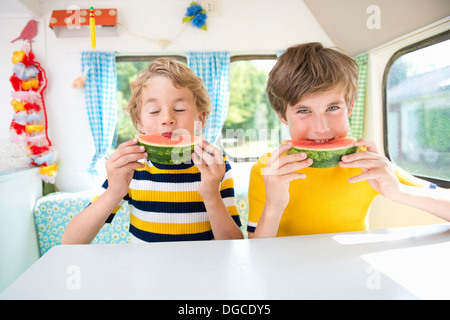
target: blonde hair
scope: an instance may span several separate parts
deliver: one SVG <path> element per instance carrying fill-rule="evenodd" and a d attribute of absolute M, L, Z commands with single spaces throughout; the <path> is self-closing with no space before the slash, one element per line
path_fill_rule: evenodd
<path fill-rule="evenodd" d="M 211 100 L 205 87 L 202 79 L 195 74 L 192 69 L 181 63 L 173 59 L 167 58 L 159 58 L 150 64 L 149 67 L 141 71 L 136 78 L 131 84 L 132 95 L 129 101 L 128 106 L 124 108 L 129 112 L 134 127 L 139 130 L 140 115 L 142 104 L 141 94 L 142 88 L 149 79 L 158 76 L 163 76 L 170 79 L 175 87 L 179 88 L 180 87 L 187 88 L 194 94 L 194 101 L 200 113 L 204 112 L 207 117 L 211 110 Z"/>
<path fill-rule="evenodd" d="M 350 108 L 356 98 L 359 73 L 359 68 L 356 62 L 344 53 L 336 49 L 328 48 L 324 48 L 321 43 L 315 42 L 293 46 L 287 49 L 280 57 L 270 73 L 266 89 L 271 107 L 285 119 L 287 105 L 293 106 L 306 95 L 314 93 L 324 92 L 341 86 L 344 89 L 347 106 Z"/>

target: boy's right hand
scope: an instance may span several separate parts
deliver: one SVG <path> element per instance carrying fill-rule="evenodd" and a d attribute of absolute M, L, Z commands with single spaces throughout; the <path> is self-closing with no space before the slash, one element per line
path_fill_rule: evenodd
<path fill-rule="evenodd" d="M 303 174 L 294 171 L 302 169 L 311 165 L 313 161 L 309 157 L 307 160 L 307 155 L 303 153 L 299 153 L 282 156 L 282 155 L 293 146 L 290 142 L 281 146 L 273 152 L 263 172 L 263 176 L 266 193 L 266 207 L 272 211 L 282 213 L 288 204 L 289 200 L 289 184 L 292 180 L 299 179 L 303 179 L 307 176 Z"/>
<path fill-rule="evenodd" d="M 138 139 L 132 139 L 121 144 L 105 163 L 107 173 L 108 185 L 109 190 L 122 198 L 128 193 L 129 186 L 132 179 L 134 170 L 138 168 L 144 168 L 145 164 L 138 162 L 138 160 L 146 158 L 147 154 L 144 147 L 137 145 Z"/>

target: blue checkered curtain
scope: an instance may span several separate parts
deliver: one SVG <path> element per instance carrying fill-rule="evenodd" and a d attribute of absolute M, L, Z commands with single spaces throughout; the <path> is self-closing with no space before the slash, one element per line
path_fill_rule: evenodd
<path fill-rule="evenodd" d="M 188 65 L 198 76 L 202 78 L 212 101 L 212 110 L 207 120 L 207 123 L 203 131 L 203 135 L 206 140 L 213 145 L 222 127 L 227 115 L 229 102 L 229 78 L 230 56 L 230 52 L 187 52 L 187 61 Z"/>
<path fill-rule="evenodd" d="M 85 97 L 87 112 L 95 147 L 95 153 L 90 165 L 89 170 L 90 174 L 97 174 L 95 168 L 98 161 L 107 155 L 113 139 L 117 113 L 116 91 L 117 85 L 115 52 L 90 52 L 82 52 L 81 62 L 83 74 L 87 69 L 87 74 L 84 87 L 85 89 Z"/>

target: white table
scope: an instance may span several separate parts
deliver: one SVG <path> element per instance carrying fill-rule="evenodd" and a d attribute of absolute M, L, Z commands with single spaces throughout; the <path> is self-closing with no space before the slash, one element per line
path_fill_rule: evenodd
<path fill-rule="evenodd" d="M 223 299 L 435 299 L 450 299 L 450 223 L 426 226 L 398 228 L 376 231 L 245 240 L 158 243 L 141 244 L 57 246 L 51 249 L 24 273 L 0 295 L 1 299 Z"/>

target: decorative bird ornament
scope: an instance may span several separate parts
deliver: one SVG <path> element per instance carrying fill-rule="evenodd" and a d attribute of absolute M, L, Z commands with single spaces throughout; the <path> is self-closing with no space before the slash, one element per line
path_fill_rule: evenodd
<path fill-rule="evenodd" d="M 29 40 L 31 43 L 31 39 L 35 37 L 37 33 L 37 21 L 35 20 L 30 20 L 23 29 L 21 33 L 20 32 L 20 36 L 10 42 L 12 43 L 18 40 Z"/>

